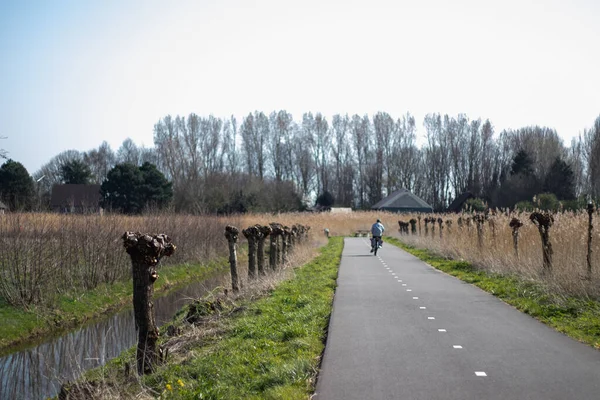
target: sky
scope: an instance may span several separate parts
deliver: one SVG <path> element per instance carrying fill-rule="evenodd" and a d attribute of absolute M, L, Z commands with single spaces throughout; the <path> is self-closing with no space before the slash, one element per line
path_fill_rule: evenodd
<path fill-rule="evenodd" d="M 397 118 L 409 111 L 417 118 L 418 135 L 424 135 L 423 118 L 427 113 L 466 114 L 472 119 L 490 119 L 496 131 L 533 125 L 552 127 L 569 146 L 570 140 L 591 126 L 600 113 L 600 4 L 597 0 L 450 0 L 289 1 L 281 0 L 199 0 L 193 1 L 121 0 L 0 0 L 0 138 L 0 147 L 33 174 L 59 152 L 72 149 L 87 151 L 107 141 L 115 151 L 127 137 L 140 146 L 153 147 L 153 125 L 166 115 L 243 116 L 253 111 L 288 110 L 298 122 L 304 112 L 363 114 L 385 111 Z"/>

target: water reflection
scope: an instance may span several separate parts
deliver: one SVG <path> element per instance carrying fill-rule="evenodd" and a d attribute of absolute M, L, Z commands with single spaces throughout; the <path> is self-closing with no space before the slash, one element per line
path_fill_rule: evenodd
<path fill-rule="evenodd" d="M 133 310 L 129 309 L 103 320 L 84 327 L 79 330 L 51 340 L 35 347 L 0 358 L 0 399 L 43 399 L 56 395 L 60 389 L 62 382 L 75 379 L 86 370 L 100 366 L 135 344 L 137 339 L 133 314 Z M 225 277 L 219 276 L 187 287 L 160 298 L 155 299 L 156 321 L 159 326 L 170 321 L 178 310 L 193 299 L 203 296 L 218 286 L 223 286 Z"/>

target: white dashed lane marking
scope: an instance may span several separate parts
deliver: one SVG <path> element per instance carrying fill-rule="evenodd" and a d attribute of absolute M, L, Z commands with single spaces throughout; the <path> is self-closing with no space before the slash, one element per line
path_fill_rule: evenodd
<path fill-rule="evenodd" d="M 377 257 L 381 262 L 384 268 L 390 272 L 393 278 L 397 279 L 398 283 L 401 283 L 404 288 L 408 285 L 406 283 L 402 283 L 403 282 L 393 271 L 378 255 Z M 476 371 L 474 372 L 477 377 L 487 377 L 487 373 L 483 371 Z M 453 345 L 453 349 L 463 349 L 463 345 Z M 437 331 L 439 332 L 444 333 L 448 330 L 441 328 Z M 413 295 L 412 300 L 419 300 L 419 297 Z M 425 310 L 428 308 L 424 306 L 420 306 L 419 309 L 421 310 Z M 429 316 L 427 320 L 435 320 L 435 317 Z M 406 292 L 412 292 L 412 289 L 407 289 Z"/>

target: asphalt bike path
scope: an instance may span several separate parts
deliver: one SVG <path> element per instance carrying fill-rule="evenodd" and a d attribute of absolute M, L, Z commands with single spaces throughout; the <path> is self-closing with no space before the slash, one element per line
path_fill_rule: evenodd
<path fill-rule="evenodd" d="M 395 246 L 385 244 L 376 257 L 369 253 L 369 238 L 346 238 L 344 246 L 325 351 L 314 397 L 318 400 L 386 399 L 435 400 L 529 399 L 533 400 L 600 399 L 600 352 L 559 333 L 483 291 L 435 269 Z"/>

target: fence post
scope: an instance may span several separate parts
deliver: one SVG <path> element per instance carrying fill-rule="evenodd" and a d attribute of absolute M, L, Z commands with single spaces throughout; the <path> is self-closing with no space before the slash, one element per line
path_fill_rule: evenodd
<path fill-rule="evenodd" d="M 165 256 L 170 256 L 175 252 L 176 246 L 171 243 L 171 239 L 166 234 L 161 234 L 152 236 L 138 232 L 125 232 L 122 237 L 124 247 L 130 256 L 132 264 L 134 317 L 138 334 L 138 343 L 136 355 L 137 363 L 137 370 L 139 375 L 152 373 L 160 360 L 162 351 L 156 348 L 159 334 L 155 319 L 155 312 L 152 301 L 154 283 L 158 278 L 156 268 L 161 258 Z"/>
<path fill-rule="evenodd" d="M 228 225 L 225 229 L 225 236 L 228 241 L 229 249 L 229 259 L 231 274 L 232 285 L 232 289 L 235 293 L 239 291 L 239 278 L 237 272 L 237 243 L 239 231 L 235 226 Z"/>

